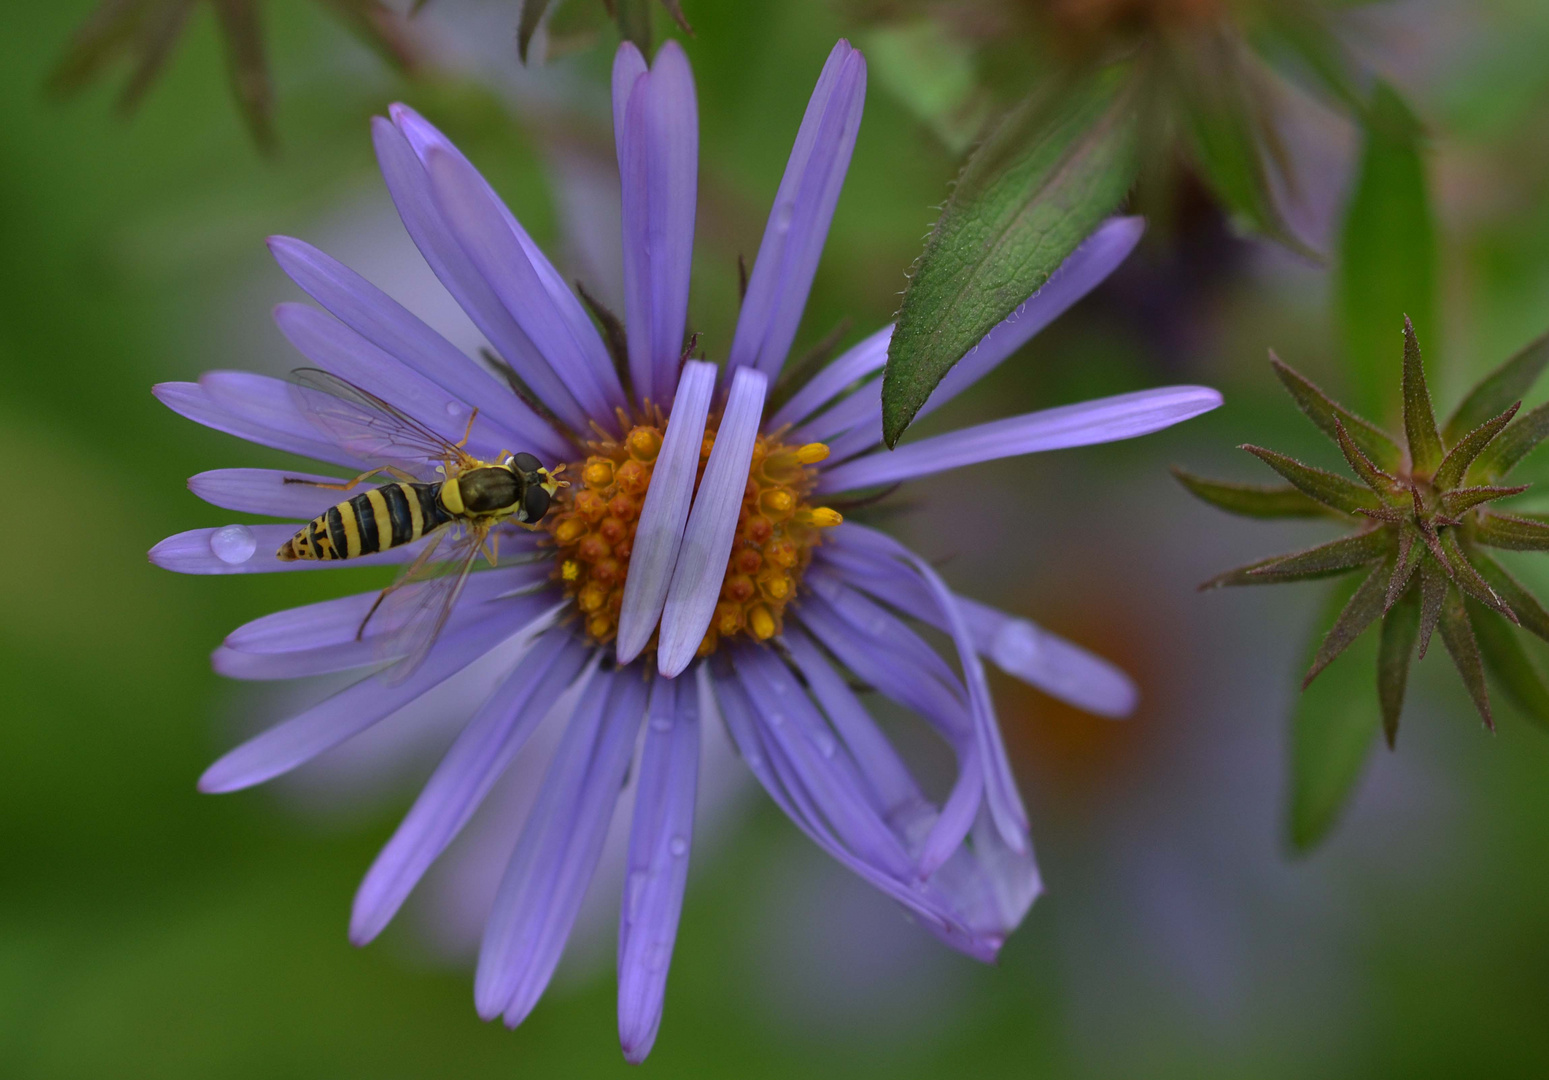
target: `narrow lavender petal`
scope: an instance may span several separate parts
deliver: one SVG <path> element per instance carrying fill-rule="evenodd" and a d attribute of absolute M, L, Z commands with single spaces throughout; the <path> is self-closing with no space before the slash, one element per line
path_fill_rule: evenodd
<path fill-rule="evenodd" d="M 1144 233 L 1145 221 L 1139 216 L 1111 218 L 1098 227 L 1052 274 L 1044 286 L 987 335 L 945 375 L 916 417 L 927 415 L 977 382 L 1102 282 L 1130 255 Z"/>
<path fill-rule="evenodd" d="M 152 390 L 158 400 L 187 419 L 251 442 L 358 471 L 366 465 L 325 439 L 315 425 L 303 416 L 296 407 L 287 382 L 245 372 L 218 371 L 205 373 L 198 383 L 177 382 L 157 384 Z"/>
<path fill-rule="evenodd" d="M 224 647 L 241 652 L 277 654 L 300 652 L 354 640 L 364 617 L 379 598 L 379 590 L 365 592 L 272 613 L 246 623 L 229 633 L 223 643 Z M 495 598 L 543 583 L 549 576 L 549 566 L 537 564 L 502 567 L 470 574 L 459 601 L 459 607 L 479 605 Z M 365 640 L 373 640 L 379 631 L 374 621 L 365 631 Z"/>
<path fill-rule="evenodd" d="M 551 707 L 580 674 L 589 650 L 564 630 L 553 630 L 540 638 L 462 730 L 367 873 L 354 897 L 349 938 L 356 946 L 368 943 L 384 929 L 434 860 L 461 831 Z"/>
<path fill-rule="evenodd" d="M 618 406 L 624 406 L 623 393 L 611 361 L 589 317 L 562 277 L 497 194 L 459 150 L 440 132 L 407 106 L 395 103 L 389 111 L 394 123 L 410 143 L 428 174 L 433 156 L 449 157 L 495 209 L 499 219 L 520 245 L 521 253 L 534 272 L 549 302 L 577 340 L 587 344 L 583 360 L 597 369 L 594 373 Z M 463 250 L 498 296 L 506 278 L 504 272 L 490 279 L 469 247 L 463 243 Z M 446 208 L 437 201 L 438 210 L 455 236 L 458 224 L 446 215 Z M 554 356 L 545 354 L 551 366 L 560 363 Z M 541 352 L 543 342 L 532 339 Z M 573 358 L 560 358 L 565 363 L 575 363 Z M 562 379 L 566 372 L 557 369 Z"/>
<path fill-rule="evenodd" d="M 894 327 L 890 324 L 849 349 L 831 362 L 790 398 L 765 425 L 769 431 L 801 422 L 826 404 L 857 380 L 882 369 L 886 364 L 887 352 Z"/>
<path fill-rule="evenodd" d="M 287 772 L 366 729 L 431 690 L 504 641 L 534 625 L 534 621 L 531 603 L 513 602 L 462 631 L 444 635 L 419 668 L 402 683 L 393 686 L 371 676 L 231 750 L 206 770 L 199 780 L 199 790 L 208 793 L 228 792 L 252 786 Z"/>
<path fill-rule="evenodd" d="M 1138 700 L 1138 690 L 1126 674 L 1110 662 L 1022 618 L 1011 616 L 959 595 L 957 603 L 966 618 L 978 652 L 1006 672 L 1059 699 L 1094 714 L 1114 718 L 1130 715 Z M 833 566 L 845 581 L 913 617 L 945 630 L 944 615 L 912 566 L 909 551 L 890 536 L 849 521 L 828 533 L 829 542 L 817 551 L 820 564 Z"/>
<path fill-rule="evenodd" d="M 542 354 L 507 311 L 457 241 L 436 207 L 430 183 L 419 154 L 396 124 L 379 117 L 373 119 L 373 137 L 382 174 L 405 227 L 431 269 L 493 347 L 553 413 L 573 428 L 585 429 L 586 416 Z M 404 106 L 393 107 L 394 119 L 414 131 L 433 129 Z"/>
<path fill-rule="evenodd" d="M 686 885 L 697 785 L 699 750 L 699 722 L 696 688 L 689 679 L 656 679 L 651 689 L 649 723 L 640 760 L 619 932 L 618 955 L 618 1017 L 620 1042 L 626 1060 L 635 1065 L 643 1061 L 653 1047 L 661 1018 L 666 981 Z"/>
<path fill-rule="evenodd" d="M 1031 848 L 1019 852 L 1005 845 L 987 809 L 981 811 L 971 830 L 969 843 L 959 847 L 930 880 L 945 904 L 963 921 L 965 936 L 993 957 L 1011 931 L 1018 926 L 1043 887 Z"/>
<path fill-rule="evenodd" d="M 541 352 L 590 419 L 610 423 L 614 410 L 625 405 L 623 392 L 606 347 L 574 297 L 565 290 L 562 300 L 546 290 L 542 279 L 506 212 L 476 171 L 460 156 L 432 147 L 425 162 L 437 206 L 462 247 L 506 309 Z"/>
<path fill-rule="evenodd" d="M 714 700 L 746 764 L 780 809 L 818 846 L 857 875 L 914 913 L 925 927 L 949 945 L 984 962 L 992 961 L 1006 931 L 1000 930 L 998 940 L 991 941 L 966 923 L 968 912 L 958 913 L 950 896 L 943 894 L 929 882 L 899 881 L 851 854 L 834 838 L 798 782 L 779 745 L 765 738 L 752 705 L 734 674 L 718 663 L 713 678 Z"/>
<path fill-rule="evenodd" d="M 766 376 L 752 369 L 739 369 L 735 374 L 723 417 L 690 513 L 661 620 L 658 655 L 659 671 L 672 678 L 685 669 L 693 658 L 708 627 L 723 580 L 760 423 L 767 385 Z"/>
<path fill-rule="evenodd" d="M 475 416 L 469 403 L 449 392 L 379 348 L 340 321 L 304 303 L 282 303 L 273 310 L 275 323 L 294 348 L 313 364 L 385 400 L 448 441 L 458 443 L 467 435 L 467 452 L 488 461 L 502 450 L 532 447 L 526 438 L 493 421 L 490 414 L 481 408 Z M 546 428 L 548 443 L 539 453 L 561 453 L 564 445 L 557 434 Z"/>
<path fill-rule="evenodd" d="M 688 520 L 710 402 L 718 371 L 713 364 L 689 360 L 685 365 L 637 527 L 620 615 L 616 649 L 620 664 L 634 660 L 646 646 L 662 613 L 680 551 L 685 525 Z"/>
<path fill-rule="evenodd" d="M 649 75 L 642 69 L 624 95 L 622 113 L 619 109 L 620 87 L 615 83 L 614 96 L 616 117 L 615 140 L 621 191 L 621 247 L 628 363 L 634 393 L 637 401 L 655 400 L 654 369 L 651 356 L 652 336 L 652 273 L 649 227 L 651 201 L 645 108 Z M 631 42 L 621 44 L 615 66 L 615 76 L 624 57 L 640 55 Z"/>
<path fill-rule="evenodd" d="M 955 597 L 928 563 L 915 556 L 915 566 L 933 593 L 945 617 L 947 628 L 957 649 L 968 691 L 978 750 L 984 773 L 986 801 L 1002 838 L 1009 847 L 1018 852 L 1030 850 L 1027 814 L 1013 776 L 981 661 Z"/>
<path fill-rule="evenodd" d="M 270 252 L 289 277 L 354 332 L 452 395 L 459 402 L 478 405 L 488 417 L 548 455 L 558 455 L 564 448 L 557 434 L 492 374 L 483 369 L 401 305 L 352 270 L 301 240 L 277 236 L 269 239 Z"/>
<path fill-rule="evenodd" d="M 861 119 L 866 83 L 866 65 L 862 55 L 841 39 L 833 49 L 815 86 L 779 187 L 748 286 L 728 360 L 729 370 L 750 364 L 773 380 L 781 369 L 797 331 L 848 166 Z"/>
<path fill-rule="evenodd" d="M 224 509 L 296 520 L 310 520 L 340 501 L 367 489 L 365 484 L 346 491 L 313 485 L 342 483 L 349 479 L 304 472 L 250 468 L 207 470 L 188 479 L 188 488 L 206 502 Z"/>
<path fill-rule="evenodd" d="M 830 441 L 847 432 L 865 425 L 867 431 L 874 427 L 880 432 L 882 378 L 876 378 L 857 388 L 853 394 L 796 428 L 791 435 L 794 441 Z M 875 441 L 881 441 L 879 433 Z"/>
<path fill-rule="evenodd" d="M 615 54 L 611 76 L 612 118 L 617 153 L 621 163 L 624 155 L 623 147 L 627 112 L 630 99 L 637 87 L 637 80 L 648 72 L 649 68 L 640 50 L 633 42 L 626 40 L 621 42 Z"/>
<path fill-rule="evenodd" d="M 841 435 L 826 441 L 831 452 L 824 466 L 830 469 L 867 451 L 878 448 L 881 442 L 880 387 L 877 392 L 877 412 Z M 862 392 L 868 388 L 862 387 Z"/>
<path fill-rule="evenodd" d="M 487 1020 L 503 1013 L 507 1026 L 516 1027 L 535 1005 L 553 973 L 598 860 L 632 754 L 646 703 L 646 688 L 639 672 L 626 669 L 592 681 L 555 755 L 534 808 L 505 873 L 483 938 L 475 986 L 478 1013 Z"/>
<path fill-rule="evenodd" d="M 903 763 L 859 700 L 800 629 L 788 625 L 784 638 L 792 657 L 877 796 L 886 820 L 904 839 L 917 861 L 919 877 L 929 877 L 957 850 L 977 814 L 983 791 L 982 773 L 974 744 L 965 742 L 958 752 L 958 775 L 948 799 L 939 813 L 924 797 Z"/>
<path fill-rule="evenodd" d="M 821 474 L 819 491 L 836 492 L 918 478 L 961 466 L 1022 454 L 1122 440 L 1158 431 L 1218 407 L 1223 399 L 1217 391 L 1199 386 L 1175 386 L 1136 392 L 1034 412 L 922 440 L 890 452 L 842 464 Z"/>
<path fill-rule="evenodd" d="M 163 569 L 186 574 L 217 575 L 325 569 L 329 568 L 390 565 L 410 561 L 419 553 L 421 545 L 416 544 L 350 560 L 347 564 L 336 561 L 308 560 L 280 561 L 274 553 L 300 528 L 299 524 L 263 524 L 259 525 L 235 525 L 191 530 L 168 537 L 153 547 L 148 554 L 149 560 Z M 217 553 L 217 549 L 231 550 L 230 537 L 233 532 L 244 541 L 252 541 L 252 554 L 244 560 L 230 561 Z"/>

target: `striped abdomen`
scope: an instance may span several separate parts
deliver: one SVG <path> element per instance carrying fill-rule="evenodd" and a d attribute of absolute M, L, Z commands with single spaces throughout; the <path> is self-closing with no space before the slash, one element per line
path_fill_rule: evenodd
<path fill-rule="evenodd" d="M 399 482 L 374 488 L 337 504 L 299 530 L 276 554 L 280 560 L 339 560 L 371 554 L 409 543 L 451 520 L 452 516 L 442 507 L 439 496 L 442 484 Z"/>

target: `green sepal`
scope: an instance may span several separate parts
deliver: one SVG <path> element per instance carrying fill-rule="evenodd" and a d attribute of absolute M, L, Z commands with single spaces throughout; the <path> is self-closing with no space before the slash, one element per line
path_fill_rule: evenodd
<path fill-rule="evenodd" d="M 1393 563 L 1391 559 L 1372 570 L 1342 609 L 1325 636 L 1302 683 L 1303 690 L 1368 627 L 1382 616 L 1387 588 L 1393 569 Z"/>
<path fill-rule="evenodd" d="M 1517 618 L 1514 612 L 1494 591 L 1473 566 L 1459 544 L 1455 531 L 1449 528 L 1441 532 L 1438 539 L 1445 558 L 1443 564 L 1453 581 L 1466 593 L 1515 623 Z"/>
<path fill-rule="evenodd" d="M 542 21 L 544 15 L 551 4 L 553 0 L 522 0 L 518 24 L 517 35 L 518 57 L 521 63 L 525 65 L 527 61 L 530 42 Z"/>
<path fill-rule="evenodd" d="M 1520 417 L 1503 431 L 1479 456 L 1469 471 L 1468 478 L 1471 482 L 1488 482 L 1502 479 L 1530 452 L 1549 435 L 1549 404 L 1544 404 Z"/>
<path fill-rule="evenodd" d="M 1420 348 L 1411 322 L 1406 314 L 1404 322 L 1404 357 L 1402 383 L 1404 425 L 1414 474 L 1432 476 L 1443 460 L 1443 446 L 1438 432 L 1423 366 Z"/>
<path fill-rule="evenodd" d="M 1473 530 L 1473 539 L 1480 544 L 1509 550 L 1542 551 L 1549 550 L 1549 523 L 1524 516 L 1490 513 L 1483 514 Z"/>
<path fill-rule="evenodd" d="M 1511 608 L 1516 615 L 1521 626 L 1549 642 L 1549 611 L 1513 576 L 1497 561 L 1485 553 L 1476 550 L 1472 552 L 1472 562 L 1494 590 Z"/>
<path fill-rule="evenodd" d="M 1390 610 L 1404 593 L 1423 555 L 1425 548 L 1423 543 L 1417 543 L 1418 531 L 1412 523 L 1404 523 L 1399 526 L 1397 559 L 1389 583 L 1385 600 L 1385 607 Z"/>
<path fill-rule="evenodd" d="M 1337 474 L 1304 464 L 1286 455 L 1250 444 L 1244 444 L 1240 448 L 1254 454 L 1299 489 L 1314 499 L 1336 509 L 1352 515 L 1362 510 L 1381 510 L 1383 503 L 1379 496 L 1367 488 Z"/>
<path fill-rule="evenodd" d="M 1473 462 L 1510 422 L 1520 408 L 1521 402 L 1517 401 L 1498 415 L 1489 419 L 1472 430 L 1446 454 L 1434 477 L 1435 488 L 1444 491 L 1451 490 L 1460 484 Z"/>
<path fill-rule="evenodd" d="M 1347 516 L 1313 499 L 1292 485 L 1276 486 L 1244 484 L 1206 479 L 1174 465 L 1171 470 L 1175 478 L 1194 496 L 1222 510 L 1242 516 L 1267 519 L 1280 518 L 1300 518 L 1331 516 L 1346 520 Z"/>
<path fill-rule="evenodd" d="M 1394 748 L 1412 659 L 1419 629 L 1420 603 L 1418 586 L 1404 590 L 1398 601 L 1391 606 L 1383 621 L 1378 652 L 1378 688 L 1385 737 L 1389 750 Z"/>
<path fill-rule="evenodd" d="M 1374 634 L 1363 634 L 1300 695 L 1293 712 L 1289 810 L 1290 841 L 1294 849 L 1305 853 L 1326 836 L 1354 789 L 1381 723 L 1381 712 L 1371 674 L 1378 645 Z M 1334 591 L 1315 626 L 1321 627 L 1341 609 L 1351 590 L 1342 588 Z M 1316 648 L 1319 638 L 1315 636 L 1307 649 L 1310 656 Z"/>
<path fill-rule="evenodd" d="M 1461 488 L 1441 494 L 1440 502 L 1443 513 L 1451 517 L 1455 517 L 1476 506 L 1492 501 L 1513 496 L 1528 490 L 1529 485 L 1507 486 L 1485 486 Z"/>
<path fill-rule="evenodd" d="M 1398 470 L 1403 462 L 1402 450 L 1392 438 L 1375 425 L 1340 406 L 1308 379 L 1282 360 L 1271 349 L 1270 362 L 1275 373 L 1305 415 L 1332 440 L 1338 441 L 1337 428 L 1342 424 L 1351 439 L 1377 466 L 1390 473 Z"/>
<path fill-rule="evenodd" d="M 1441 608 L 1439 630 L 1443 641 L 1477 709 L 1488 728 L 1494 730 L 1480 652 L 1466 610 L 1462 593 L 1456 587 L 1449 587 Z"/>
<path fill-rule="evenodd" d="M 1422 558 L 1419 568 L 1421 609 L 1418 655 L 1422 658 L 1426 655 L 1433 634 L 1438 624 L 1447 589 L 1447 576 L 1444 570 L 1433 558 Z"/>
<path fill-rule="evenodd" d="M 1509 698 L 1526 717 L 1541 727 L 1549 728 L 1549 687 L 1511 628 L 1478 603 L 1470 602 L 1468 607 L 1479 649 L 1487 671 L 1494 677 Z"/>
<path fill-rule="evenodd" d="M 1342 574 L 1375 561 L 1387 555 L 1391 549 L 1391 539 L 1381 529 L 1339 538 L 1300 552 L 1269 558 L 1229 571 L 1201 585 L 1201 590 L 1224 586 L 1267 584 L 1314 579 Z"/>
<path fill-rule="evenodd" d="M 1397 487 L 1396 478 L 1377 467 L 1365 453 L 1356 445 L 1342 422 L 1336 419 L 1336 441 L 1347 462 L 1362 482 L 1385 502 L 1397 505 L 1407 500 L 1407 496 Z"/>
<path fill-rule="evenodd" d="M 1514 402 L 1521 401 L 1549 363 L 1549 333 L 1528 345 L 1477 383 L 1446 423 L 1442 434 L 1449 444 L 1454 444 L 1466 433 L 1504 410 Z"/>
<path fill-rule="evenodd" d="M 1058 80 L 1045 92 L 1035 93 L 1010 113 L 969 158 L 909 280 L 891 340 L 882 389 L 884 441 L 892 448 L 949 369 L 1044 284 L 1050 275 L 1125 198 L 1139 167 L 1135 88 L 1122 67 L 1076 82 Z"/>

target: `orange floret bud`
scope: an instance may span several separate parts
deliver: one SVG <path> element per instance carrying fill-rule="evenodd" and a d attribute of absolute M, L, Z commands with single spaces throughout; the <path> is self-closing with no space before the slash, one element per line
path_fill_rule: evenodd
<path fill-rule="evenodd" d="M 753 598 L 756 588 L 752 579 L 746 575 L 739 574 L 728 577 L 723 585 L 722 594 L 727 600 L 739 604 L 744 603 Z"/>
<path fill-rule="evenodd" d="M 820 443 L 811 443 L 801 446 L 796 452 L 797 460 L 804 465 L 812 465 L 823 461 L 829 457 L 831 451 L 827 445 Z"/>
<path fill-rule="evenodd" d="M 662 442 L 662 435 L 653 428 L 637 427 L 628 434 L 626 441 L 626 447 L 632 458 L 639 462 L 650 463 L 655 461 L 659 453 Z"/>
<path fill-rule="evenodd" d="M 620 488 L 631 494 L 642 494 L 649 486 L 650 470 L 638 461 L 630 460 L 625 462 L 615 470 L 615 479 Z"/>
<path fill-rule="evenodd" d="M 776 631 L 776 624 L 768 609 L 761 604 L 752 608 L 748 613 L 748 626 L 754 636 L 761 641 L 766 641 L 772 637 Z"/>
<path fill-rule="evenodd" d="M 582 480 L 590 488 L 598 489 L 605 488 L 613 483 L 614 469 L 613 462 L 604 458 L 592 457 L 582 469 Z"/>
<path fill-rule="evenodd" d="M 608 594 L 606 587 L 592 580 L 577 593 L 576 602 L 581 611 L 588 613 L 598 612 L 606 602 Z"/>
<path fill-rule="evenodd" d="M 587 524 L 585 520 L 578 517 L 572 516 L 566 518 L 558 524 L 554 531 L 555 540 L 562 545 L 569 545 L 580 539 L 587 531 Z"/>

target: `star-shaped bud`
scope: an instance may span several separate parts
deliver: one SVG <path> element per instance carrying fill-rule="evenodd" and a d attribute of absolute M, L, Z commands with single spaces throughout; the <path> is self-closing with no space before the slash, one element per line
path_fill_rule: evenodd
<path fill-rule="evenodd" d="M 1279 486 L 1253 486 L 1208 480 L 1174 468 L 1178 480 L 1194 495 L 1228 512 L 1256 518 L 1330 516 L 1351 525 L 1353 533 L 1315 547 L 1242 566 L 1206 582 L 1201 588 L 1307 580 L 1360 572 L 1364 577 L 1325 635 L 1302 684 L 1304 688 L 1364 631 L 1379 620 L 1378 693 L 1388 745 L 1394 745 L 1412 656 L 1424 654 L 1437 630 L 1487 728 L 1494 725 L 1484 673 L 1488 669 L 1505 692 L 1529 714 L 1549 723 L 1549 689 L 1510 627 L 1514 625 L 1549 640 L 1549 613 L 1485 549 L 1549 551 L 1549 518 L 1500 512 L 1492 504 L 1528 489 L 1502 483 L 1518 462 L 1549 434 L 1549 404 L 1519 416 L 1521 398 L 1549 362 L 1549 335 L 1538 340 L 1477 384 L 1442 427 L 1437 424 L 1413 326 L 1405 319 L 1402 382 L 1404 437 L 1402 442 L 1342 407 L 1271 352 L 1273 370 L 1305 414 L 1337 444 L 1355 479 L 1311 466 L 1260 446 L 1243 446 L 1288 482 Z"/>

